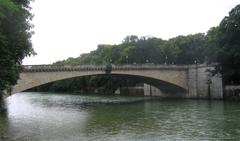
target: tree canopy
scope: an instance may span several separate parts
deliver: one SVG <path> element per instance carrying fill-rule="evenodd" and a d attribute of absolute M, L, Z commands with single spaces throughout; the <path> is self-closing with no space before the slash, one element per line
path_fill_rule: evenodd
<path fill-rule="evenodd" d="M 128 36 L 124 39 L 122 43 L 117 45 L 107 45 L 103 44 L 99 45 L 97 49 L 89 53 L 83 54 L 76 58 L 69 58 L 65 60 L 56 62 L 55 64 L 106 64 L 110 62 L 114 64 L 147 64 L 145 63 L 154 64 L 193 64 L 197 61 L 203 64 L 205 56 L 204 51 L 206 42 L 204 33 L 200 33 L 192 35 L 184 36 L 179 36 L 168 40 L 164 40 L 160 38 L 152 37 L 138 37 L 134 35 Z"/>
<path fill-rule="evenodd" d="M 8 86 L 16 84 L 16 82 L 19 76 L 19 72 L 20 66 L 24 57 L 35 53 L 32 47 L 31 40 L 32 33 L 31 28 L 34 26 L 30 22 L 33 16 L 30 12 L 30 8 L 29 3 L 30 5 L 31 0 L 1 0 L 0 3 L 0 91 L 6 89 Z"/>
<path fill-rule="evenodd" d="M 224 80 L 224 83 L 231 84 L 240 84 L 240 5 L 238 5 L 230 11 L 228 16 L 224 17 L 219 26 L 212 28 L 208 31 L 208 44 L 209 48 L 208 51 L 208 55 L 211 61 L 213 61 L 219 63 L 217 67 L 216 68 L 216 72 L 220 72 L 223 76 Z"/>

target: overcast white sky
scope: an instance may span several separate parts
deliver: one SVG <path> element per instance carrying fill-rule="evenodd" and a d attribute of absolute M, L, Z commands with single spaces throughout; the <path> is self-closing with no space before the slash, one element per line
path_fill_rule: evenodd
<path fill-rule="evenodd" d="M 78 57 L 80 54 L 89 52 L 97 48 L 97 44 L 118 44 L 122 42 L 123 38 L 128 35 L 151 36 L 167 39 L 180 35 L 194 34 L 200 32 L 206 32 L 210 27 L 217 26 L 223 18 L 225 16 L 227 16 L 229 11 L 238 4 L 240 4 L 240 0 L 36 0 L 32 4 L 32 11 L 35 16 L 32 22 L 35 26 L 33 30 L 35 33 L 32 38 L 33 46 L 38 55 L 34 57 L 27 58 L 22 62 L 26 65 L 33 64 L 49 64 L 59 60 L 67 59 L 69 57 Z"/>

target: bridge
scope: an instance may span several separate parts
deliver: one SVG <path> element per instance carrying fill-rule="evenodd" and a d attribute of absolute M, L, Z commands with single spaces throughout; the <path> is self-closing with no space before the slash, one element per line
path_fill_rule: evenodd
<path fill-rule="evenodd" d="M 179 93 L 182 97 L 191 98 L 222 98 L 222 82 L 220 76 L 216 76 L 212 77 L 207 70 L 213 69 L 213 66 L 201 65 L 112 65 L 109 74 L 111 75 L 120 76 L 124 79 L 132 78 L 137 79 L 158 89 L 164 93 Z M 22 71 L 20 74 L 20 78 L 17 83 L 13 88 L 11 92 L 12 94 L 16 93 L 38 86 L 48 83 L 60 80 L 77 77 L 85 76 L 106 75 L 107 73 L 107 66 L 99 65 L 24 65 Z"/>

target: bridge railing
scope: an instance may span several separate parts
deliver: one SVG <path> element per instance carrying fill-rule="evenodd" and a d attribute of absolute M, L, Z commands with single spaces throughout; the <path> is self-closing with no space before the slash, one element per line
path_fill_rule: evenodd
<path fill-rule="evenodd" d="M 26 65 L 22 66 L 22 71 L 25 72 L 33 72 L 50 71 L 76 71 L 93 70 L 105 70 L 105 66 L 101 66 L 89 65 Z"/>
<path fill-rule="evenodd" d="M 106 69 L 106 65 L 23 65 L 22 67 L 22 71 L 25 72 L 38 72 L 55 71 L 105 71 Z M 155 65 L 151 64 L 135 65 L 113 65 L 112 63 L 112 71 L 117 70 L 154 70 L 173 69 L 187 69 L 191 68 L 202 67 L 207 66 L 205 65 L 167 65 Z"/>

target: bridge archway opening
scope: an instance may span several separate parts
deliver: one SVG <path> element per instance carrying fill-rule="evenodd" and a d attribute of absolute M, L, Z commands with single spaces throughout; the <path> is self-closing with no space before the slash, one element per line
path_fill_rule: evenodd
<path fill-rule="evenodd" d="M 114 91 L 118 89 L 120 87 L 125 85 L 126 83 L 126 81 L 136 82 L 136 84 L 147 84 L 156 88 L 157 88 L 163 92 L 168 94 L 171 95 L 171 94 L 180 96 L 186 93 L 187 91 L 187 90 L 181 87 L 171 83 L 161 80 L 153 78 L 141 76 L 135 75 L 117 74 L 95 74 L 93 75 L 88 75 L 72 77 L 49 82 L 48 83 L 36 85 L 31 88 L 30 89 L 31 90 L 32 88 L 41 87 L 45 85 L 53 84 L 54 82 L 67 81 L 69 80 L 70 81 L 74 79 L 81 78 L 87 78 L 87 79 L 95 77 L 105 77 L 105 78 L 109 77 L 110 79 L 110 81 L 113 80 L 120 80 L 123 81 L 118 83 L 114 82 L 112 82 L 110 83 L 114 83 L 114 87 L 113 89 Z M 29 87 L 28 89 L 27 89 L 23 91 L 29 90 Z M 97 85 L 100 86 L 101 88 L 101 85 Z M 97 81 L 96 83 L 98 83 Z"/>

